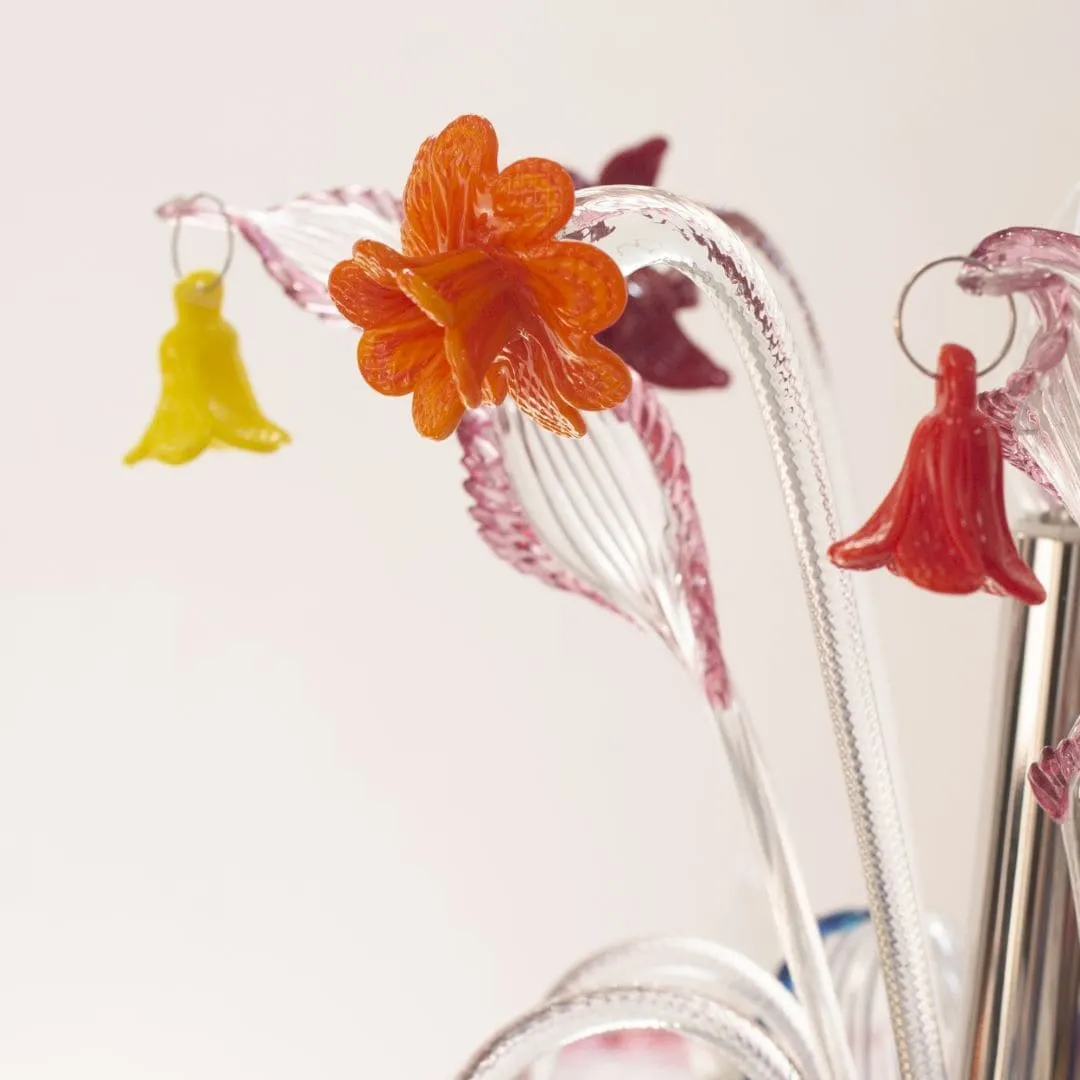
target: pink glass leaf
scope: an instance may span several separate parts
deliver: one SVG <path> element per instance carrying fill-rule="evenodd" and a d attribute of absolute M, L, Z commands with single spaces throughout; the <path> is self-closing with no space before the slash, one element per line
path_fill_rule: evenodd
<path fill-rule="evenodd" d="M 518 570 L 557 588 L 585 596 L 656 632 L 701 679 L 711 703 L 726 705 L 730 698 L 729 675 L 722 655 L 704 538 L 693 498 L 681 442 L 655 392 L 637 378 L 629 399 L 617 409 L 591 417 L 589 437 L 570 441 L 541 430 L 510 406 L 467 414 L 459 430 L 468 477 L 465 487 L 474 500 L 471 511 L 483 539 L 498 556 Z"/>
<path fill-rule="evenodd" d="M 387 193 L 350 186 L 298 197 L 285 204 L 265 210 L 227 209 L 228 219 L 240 236 L 254 248 L 267 270 L 294 303 L 323 319 L 338 321 L 341 317 L 327 295 L 326 280 L 333 265 L 349 256 L 355 240 L 364 237 L 396 246 L 399 242 L 401 209 L 399 200 Z M 226 223 L 219 208 L 196 197 L 174 199 L 157 208 L 156 214 L 164 220 L 183 220 L 214 228 L 223 229 Z"/>
<path fill-rule="evenodd" d="M 457 432 L 463 451 L 462 461 L 468 473 L 464 488 L 474 502 L 468 511 L 478 525 L 481 537 L 494 554 L 523 574 L 535 577 L 551 587 L 579 595 L 621 614 L 601 593 L 582 582 L 564 567 L 543 544 L 516 492 L 504 464 L 500 439 L 491 413 L 486 410 L 471 410 L 463 417 Z"/>
<path fill-rule="evenodd" d="M 1028 774 L 1029 784 L 1038 803 L 1054 821 L 1060 824 L 1066 821 L 1070 815 L 1073 785 L 1080 774 L 1080 734 L 1075 726 L 1070 734 L 1054 747 L 1045 747 L 1038 762 L 1031 764 Z"/>

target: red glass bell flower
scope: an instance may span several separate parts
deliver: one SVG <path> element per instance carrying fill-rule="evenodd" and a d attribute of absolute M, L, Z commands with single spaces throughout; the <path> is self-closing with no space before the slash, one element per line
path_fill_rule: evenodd
<path fill-rule="evenodd" d="M 698 304 L 699 292 L 692 282 L 678 271 L 644 268 L 630 275 L 628 299 L 624 313 L 614 325 L 596 335 L 597 341 L 618 355 L 647 381 L 659 387 L 685 390 L 727 386 L 731 375 L 697 346 L 682 330 L 675 314 Z M 615 154 L 602 168 L 596 184 L 655 186 L 668 141 L 661 137 L 654 137 Z M 576 190 L 592 186 L 592 182 L 571 171 Z"/>
<path fill-rule="evenodd" d="M 963 595 L 981 590 L 998 595 L 1010 595 L 1030 605 L 1045 601 L 1045 591 L 1017 551 L 1006 519 L 1003 497 L 1003 455 L 1000 439 L 992 423 L 978 411 L 976 400 L 976 361 L 970 351 L 958 345 L 944 345 L 939 356 L 935 407 L 915 429 L 900 475 L 881 505 L 857 533 L 832 545 L 828 554 L 834 565 L 847 570 L 869 570 L 882 567 L 932 592 Z"/>

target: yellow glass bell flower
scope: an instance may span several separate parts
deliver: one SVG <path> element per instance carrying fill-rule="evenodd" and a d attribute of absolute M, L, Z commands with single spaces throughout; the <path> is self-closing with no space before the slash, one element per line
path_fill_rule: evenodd
<path fill-rule="evenodd" d="M 173 289 L 178 321 L 163 337 L 160 348 L 161 394 L 157 409 L 143 437 L 123 460 L 130 466 L 149 457 L 173 466 L 188 463 L 209 447 L 231 447 L 266 454 L 291 441 L 287 433 L 264 416 L 257 403 L 241 359 L 236 330 L 220 316 L 223 293 L 221 274 L 203 270 L 186 275 Z"/>

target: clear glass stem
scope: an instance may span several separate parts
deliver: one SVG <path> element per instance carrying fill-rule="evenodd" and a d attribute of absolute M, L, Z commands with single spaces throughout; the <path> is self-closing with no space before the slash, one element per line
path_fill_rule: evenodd
<path fill-rule="evenodd" d="M 904 817 L 893 776 L 893 766 L 875 692 L 854 583 L 827 561 L 827 548 L 841 533 L 834 492 L 835 461 L 828 462 L 808 381 L 768 281 L 737 236 L 714 215 L 698 205 L 652 189 L 612 187 L 581 192 L 568 234 L 597 244 L 615 258 L 626 275 L 651 264 L 680 269 L 708 295 L 725 320 L 743 358 L 769 438 L 794 539 L 845 780 L 871 910 L 876 930 L 903 1080 L 945 1080 L 946 1072 L 939 1020 L 925 937 L 925 924 L 909 856 Z"/>
<path fill-rule="evenodd" d="M 799 998 L 807 1013 L 815 1038 L 817 1071 L 836 1080 L 854 1080 L 856 1073 L 852 1053 L 846 1039 L 840 1005 L 829 970 L 825 949 L 807 893 L 804 881 L 751 726 L 737 699 L 726 705 L 714 706 L 714 717 L 729 760 L 740 797 L 764 863 L 766 885 L 781 944 Z"/>

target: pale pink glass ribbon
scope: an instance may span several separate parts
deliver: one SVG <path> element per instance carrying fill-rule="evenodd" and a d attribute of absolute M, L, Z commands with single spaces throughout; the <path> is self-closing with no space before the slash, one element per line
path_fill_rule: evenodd
<path fill-rule="evenodd" d="M 192 219 L 205 226 L 223 228 L 227 221 L 258 255 L 267 271 L 293 302 L 310 313 L 327 320 L 343 321 L 327 292 L 326 280 L 333 265 L 350 254 L 353 241 L 362 233 L 395 245 L 398 240 L 401 216 L 401 201 L 389 193 L 351 185 L 302 196 L 266 210 L 242 210 L 226 206 L 224 218 L 220 208 L 199 196 L 175 198 L 157 207 L 156 216 L 169 221 Z"/>
<path fill-rule="evenodd" d="M 990 269 L 971 264 L 960 273 L 960 284 L 970 292 L 988 295 L 1024 295 L 1030 303 L 1037 322 L 1020 368 L 1009 376 L 1002 387 L 980 393 L 980 408 L 996 424 L 1007 460 L 1056 499 L 1059 495 L 1054 482 L 1020 437 L 1020 424 L 1037 431 L 1041 421 L 1041 408 L 1032 404 L 1032 396 L 1042 381 L 1066 360 L 1070 343 L 1080 344 L 1080 236 L 1056 230 L 1028 227 L 1005 229 L 986 238 L 971 252 L 971 258 Z"/>

